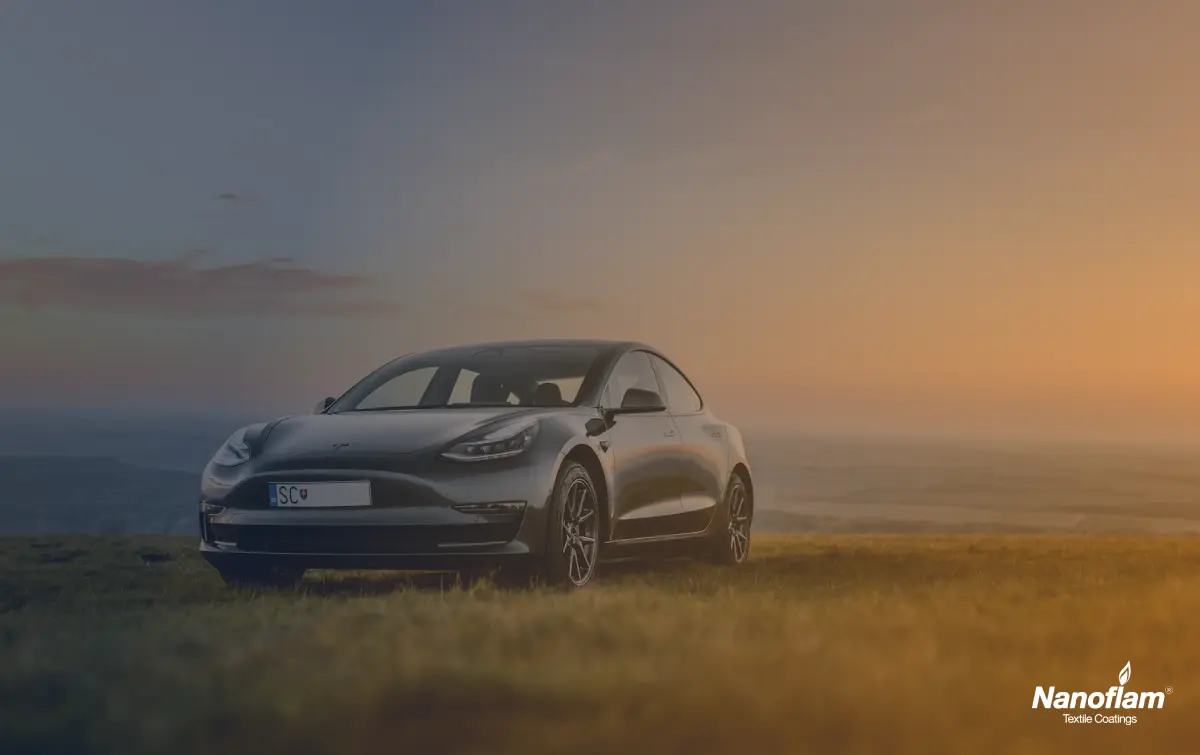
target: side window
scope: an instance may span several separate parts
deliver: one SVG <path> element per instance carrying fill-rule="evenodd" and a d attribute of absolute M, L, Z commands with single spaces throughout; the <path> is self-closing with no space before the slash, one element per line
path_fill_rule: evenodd
<path fill-rule="evenodd" d="M 702 407 L 701 398 L 685 377 L 680 372 L 667 362 L 654 354 L 651 358 L 666 393 L 665 398 L 669 411 L 673 414 L 691 414 L 699 412 Z"/>
<path fill-rule="evenodd" d="M 420 368 L 399 374 L 380 386 L 357 404 L 357 409 L 366 409 L 393 407 L 411 407 L 418 406 L 438 368 L 432 366 Z"/>
<path fill-rule="evenodd" d="M 621 357 L 609 379 L 605 392 L 605 407 L 618 408 L 627 390 L 634 388 L 662 393 L 658 383 L 647 353 L 640 351 L 632 351 Z"/>

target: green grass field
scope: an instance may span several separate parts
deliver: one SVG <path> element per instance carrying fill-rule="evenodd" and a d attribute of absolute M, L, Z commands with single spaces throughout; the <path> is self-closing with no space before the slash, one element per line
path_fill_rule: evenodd
<path fill-rule="evenodd" d="M 231 594 L 199 559 L 190 540 L 161 537 L 0 538 L 0 752 L 232 753 L 555 752 L 749 753 L 1190 752 L 1200 746 L 1200 540 L 1008 536 L 756 536 L 750 564 L 730 571 L 688 562 L 611 566 L 584 591 L 458 589 L 440 575 L 312 573 L 297 591 Z M 1133 662 L 1128 690 L 1171 691 L 1162 710 L 1136 710 L 1137 724 L 1065 724 L 1059 711 L 1031 709 L 1035 685 L 1082 691 L 1107 690 L 1126 661 Z"/>

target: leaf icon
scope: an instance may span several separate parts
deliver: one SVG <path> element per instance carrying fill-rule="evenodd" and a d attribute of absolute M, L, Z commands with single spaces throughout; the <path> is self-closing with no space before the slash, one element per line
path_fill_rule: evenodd
<path fill-rule="evenodd" d="M 1128 661 L 1119 673 L 1119 682 L 1121 686 L 1124 686 L 1129 680 L 1131 676 L 1131 663 Z"/>

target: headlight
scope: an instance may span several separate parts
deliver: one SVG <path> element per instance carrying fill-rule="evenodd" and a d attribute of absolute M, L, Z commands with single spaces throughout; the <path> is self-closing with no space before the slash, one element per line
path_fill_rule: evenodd
<path fill-rule="evenodd" d="M 506 458 L 518 455 L 531 446 L 538 433 L 539 422 L 535 419 L 514 423 L 505 424 L 489 431 L 483 435 L 459 441 L 441 454 L 442 458 L 454 461 L 470 462 Z"/>
<path fill-rule="evenodd" d="M 245 463 L 251 457 L 251 450 L 246 438 L 247 428 L 242 428 L 233 434 L 225 443 L 212 459 L 212 463 L 219 466 L 232 467 Z"/>

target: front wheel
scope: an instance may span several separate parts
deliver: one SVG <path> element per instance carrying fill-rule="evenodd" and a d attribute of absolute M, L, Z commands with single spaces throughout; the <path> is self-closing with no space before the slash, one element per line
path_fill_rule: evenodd
<path fill-rule="evenodd" d="M 588 471 L 579 463 L 567 462 L 559 474 L 552 498 L 547 520 L 547 545 L 541 567 L 541 575 L 549 584 L 583 588 L 594 576 L 602 539 L 600 503 Z"/>
<path fill-rule="evenodd" d="M 723 522 L 712 535 L 713 539 L 710 545 L 710 560 L 715 563 L 729 566 L 743 564 L 748 556 L 750 545 L 750 530 L 753 512 L 752 501 L 744 480 L 740 475 L 734 474 L 730 479 L 725 498 Z"/>

